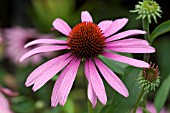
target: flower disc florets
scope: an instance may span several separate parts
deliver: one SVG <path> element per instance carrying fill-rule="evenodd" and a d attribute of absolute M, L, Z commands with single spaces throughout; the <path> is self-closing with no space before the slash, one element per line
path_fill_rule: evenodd
<path fill-rule="evenodd" d="M 103 50 L 105 42 L 105 38 L 102 33 L 101 29 L 95 24 L 91 22 L 82 22 L 74 27 L 71 31 L 68 36 L 68 45 L 70 48 L 70 50 L 71 52 L 79 57 L 83 58 L 87 58 L 94 57 L 101 53 Z"/>
<path fill-rule="evenodd" d="M 135 10 L 130 11 L 130 12 L 137 13 L 138 13 L 139 17 L 138 15 L 137 19 L 143 19 L 147 18 L 149 22 L 150 23 L 151 23 L 151 19 L 152 17 L 157 24 L 157 21 L 156 16 L 160 17 L 161 18 L 160 12 L 161 13 L 162 13 L 161 8 L 159 5 L 159 4 L 156 3 L 156 1 L 150 0 L 145 0 L 142 2 L 137 2 L 140 4 L 135 5 Z"/>
<path fill-rule="evenodd" d="M 142 88 L 143 86 L 145 91 L 146 90 L 148 93 L 150 89 L 151 90 L 155 90 L 155 88 L 159 86 L 160 80 L 158 66 L 155 67 L 157 68 L 154 67 L 155 65 L 151 63 L 150 66 L 150 68 L 144 68 L 142 72 L 140 74 L 138 79 L 140 84 L 141 84 Z"/>

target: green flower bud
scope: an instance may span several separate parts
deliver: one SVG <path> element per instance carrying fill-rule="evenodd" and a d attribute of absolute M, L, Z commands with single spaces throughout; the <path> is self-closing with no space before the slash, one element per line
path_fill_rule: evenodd
<path fill-rule="evenodd" d="M 158 87 L 160 83 L 160 80 L 159 73 L 160 75 L 159 70 L 157 65 L 155 69 L 155 64 L 150 63 L 150 67 L 148 68 L 144 68 L 143 71 L 142 70 L 140 74 L 139 75 L 139 79 L 138 77 L 139 83 L 142 85 L 140 86 L 145 88 L 143 89 L 148 92 L 151 90 L 155 90 L 156 88 L 157 87 Z"/>
<path fill-rule="evenodd" d="M 151 23 L 151 18 L 153 18 L 156 24 L 157 22 L 156 16 L 157 17 L 161 18 L 161 14 L 159 13 L 162 13 L 161 8 L 159 5 L 159 4 L 156 3 L 156 1 L 150 0 L 143 0 L 143 2 L 137 2 L 140 4 L 135 5 L 135 10 L 131 10 L 130 12 L 134 13 L 138 13 L 138 15 L 137 19 L 143 19 L 147 18 L 149 23 Z"/>

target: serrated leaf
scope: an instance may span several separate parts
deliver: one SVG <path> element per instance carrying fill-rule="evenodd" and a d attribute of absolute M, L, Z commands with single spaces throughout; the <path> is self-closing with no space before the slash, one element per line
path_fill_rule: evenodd
<path fill-rule="evenodd" d="M 158 113 L 160 112 L 163 107 L 168 96 L 168 95 L 170 88 L 170 81 L 169 83 L 170 79 L 170 73 L 169 75 L 162 84 L 158 90 L 156 94 L 155 101 L 154 99 L 154 104 Z"/>
<path fill-rule="evenodd" d="M 103 108 L 101 113 L 126 113 L 130 112 L 134 105 L 137 100 L 137 98 L 140 92 L 139 85 L 137 79 L 137 78 L 139 74 L 141 69 L 133 67 L 130 67 L 130 66 L 126 68 L 124 72 L 124 77 L 123 82 L 127 88 L 129 92 L 129 97 L 124 97 L 116 92 L 113 96 L 112 98 L 112 102 L 107 104 L 106 107 Z"/>
<path fill-rule="evenodd" d="M 160 35 L 170 31 L 170 20 L 169 20 L 167 21 L 166 21 L 157 26 L 151 34 L 150 38 L 152 42 L 156 37 L 158 37 Z"/>

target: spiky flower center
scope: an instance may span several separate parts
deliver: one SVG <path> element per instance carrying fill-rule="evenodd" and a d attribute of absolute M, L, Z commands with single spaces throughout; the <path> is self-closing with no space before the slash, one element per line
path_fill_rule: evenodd
<path fill-rule="evenodd" d="M 70 48 L 70 50 L 71 52 L 79 57 L 84 58 L 89 58 L 94 57 L 100 54 L 103 50 L 105 42 L 105 37 L 104 37 L 101 29 L 95 24 L 91 22 L 83 22 L 78 24 L 72 29 L 73 30 L 69 33 L 68 38 L 68 45 Z"/>
<path fill-rule="evenodd" d="M 143 72 L 143 76 L 145 79 L 146 80 L 150 81 L 148 82 L 153 82 L 154 81 L 158 78 L 159 74 L 158 65 L 155 69 L 154 64 L 152 64 L 154 65 L 150 64 L 150 68 L 144 68 Z"/>

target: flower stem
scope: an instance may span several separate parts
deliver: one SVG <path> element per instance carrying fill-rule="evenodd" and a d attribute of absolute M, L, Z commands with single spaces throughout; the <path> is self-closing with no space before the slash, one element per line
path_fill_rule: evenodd
<path fill-rule="evenodd" d="M 150 37 L 149 28 L 149 24 L 148 19 L 142 19 L 142 22 L 143 30 L 147 32 L 148 33 L 144 35 L 145 40 L 147 40 L 150 44 L 151 45 Z M 142 87 L 142 89 L 139 95 L 136 103 L 133 110 L 133 113 L 136 113 L 136 111 L 144 94 L 145 92 L 144 87 Z M 144 53 L 144 61 L 149 62 L 150 54 L 146 53 L 145 55 Z M 146 107 L 145 103 L 146 105 L 145 101 L 146 103 L 146 98 L 143 99 L 145 99 L 143 103 L 143 107 Z"/>
<path fill-rule="evenodd" d="M 150 54 L 149 53 L 145 53 L 144 56 L 144 61 L 149 62 Z"/>
<path fill-rule="evenodd" d="M 144 35 L 145 40 L 147 40 L 150 44 L 151 45 L 150 35 L 149 30 L 149 24 L 148 19 L 142 19 L 142 22 L 143 30 L 147 32 L 148 33 Z M 144 61 L 149 62 L 150 54 L 146 53 L 145 55 L 144 53 Z"/>
<path fill-rule="evenodd" d="M 93 113 L 93 110 L 91 102 L 88 100 L 88 113 Z"/>
<path fill-rule="evenodd" d="M 143 30 L 147 32 L 148 33 L 144 35 L 145 39 L 150 42 L 150 36 L 149 27 L 149 23 L 147 19 L 142 19 L 142 22 Z"/>
<path fill-rule="evenodd" d="M 145 92 L 144 87 L 143 87 L 139 95 L 136 103 L 133 110 L 133 113 L 136 113 L 138 107 L 140 103 L 140 101 L 142 98 Z"/>

